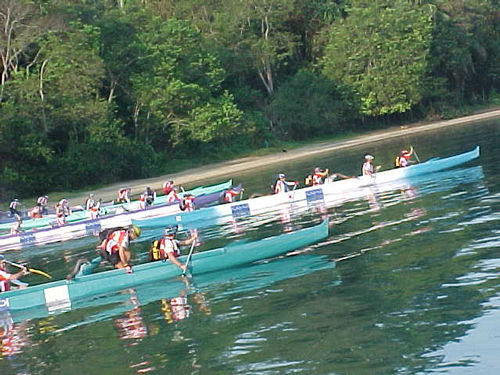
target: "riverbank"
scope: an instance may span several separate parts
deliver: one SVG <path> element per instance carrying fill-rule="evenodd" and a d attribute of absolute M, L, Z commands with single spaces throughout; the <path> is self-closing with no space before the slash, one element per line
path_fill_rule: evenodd
<path fill-rule="evenodd" d="M 473 122 L 486 120 L 500 117 L 500 108 L 484 112 L 449 120 L 426 123 L 418 123 L 379 130 L 356 136 L 346 140 L 318 142 L 282 152 L 261 156 L 254 156 L 206 165 L 181 172 L 144 179 L 123 182 L 95 190 L 70 193 L 49 193 L 50 202 L 54 202 L 63 197 L 69 199 L 72 205 L 79 204 L 85 201 L 89 193 L 94 193 L 96 197 L 101 198 L 106 202 L 114 199 L 119 188 L 126 186 L 131 188 L 131 196 L 136 196 L 144 191 L 145 186 L 150 186 L 155 190 L 160 191 L 162 183 L 167 179 L 173 179 L 177 185 L 189 186 L 189 188 L 204 184 L 207 180 L 220 178 L 222 180 L 229 179 L 233 173 L 243 170 L 257 169 L 269 165 L 291 160 L 348 148 L 381 140 L 443 128 L 463 125 Z"/>

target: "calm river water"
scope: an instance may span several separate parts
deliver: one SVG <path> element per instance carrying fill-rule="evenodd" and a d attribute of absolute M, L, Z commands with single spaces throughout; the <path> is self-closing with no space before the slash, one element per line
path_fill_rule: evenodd
<path fill-rule="evenodd" d="M 96 299 L 94 306 L 45 317 L 23 319 L 3 313 L 0 320 L 1 345 L 0 374 L 222 374 L 304 374 L 500 374 L 500 169 L 499 142 L 500 120 L 462 126 L 375 143 L 249 173 L 231 176 L 246 187 L 246 195 L 268 192 L 268 187 L 277 172 L 283 172 L 293 180 L 302 180 L 316 165 L 348 175 L 358 175 L 363 154 L 375 154 L 375 164 L 390 169 L 395 153 L 413 144 L 420 160 L 460 153 L 481 145 L 480 159 L 454 169 L 424 176 L 392 190 L 381 188 L 327 209 L 331 225 L 329 238 L 296 254 L 187 280 L 166 280 Z M 278 212 L 249 222 L 200 228 L 201 248 L 213 248 L 241 239 L 257 239 L 317 223 L 320 219 L 313 213 Z M 95 241 L 81 240 L 8 254 L 11 260 L 25 260 L 60 277 L 65 275 L 79 256 L 93 256 Z M 159 233 L 146 232 L 142 242 L 133 245 L 136 261 L 145 255 L 150 238 Z M 181 292 L 173 296 L 167 290 L 175 284 Z M 40 280 L 31 274 L 26 280 L 35 283 Z"/>

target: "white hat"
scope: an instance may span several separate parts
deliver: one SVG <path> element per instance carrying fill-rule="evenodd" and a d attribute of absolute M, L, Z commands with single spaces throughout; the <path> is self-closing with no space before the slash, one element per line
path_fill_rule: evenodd
<path fill-rule="evenodd" d="M 365 159 L 369 160 L 373 160 L 374 158 L 375 157 L 369 154 L 367 154 L 366 156 L 365 154 Z"/>

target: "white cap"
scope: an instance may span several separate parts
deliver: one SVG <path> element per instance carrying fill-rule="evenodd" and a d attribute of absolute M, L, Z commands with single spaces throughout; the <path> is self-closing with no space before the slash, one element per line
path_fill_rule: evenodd
<path fill-rule="evenodd" d="M 375 157 L 369 154 L 367 154 L 366 156 L 365 154 L 365 159 L 369 160 L 373 160 L 374 158 Z"/>

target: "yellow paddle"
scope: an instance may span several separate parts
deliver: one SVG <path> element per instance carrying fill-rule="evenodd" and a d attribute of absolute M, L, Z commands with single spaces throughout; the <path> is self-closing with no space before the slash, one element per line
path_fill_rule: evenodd
<path fill-rule="evenodd" d="M 52 279 L 52 276 L 45 272 L 40 270 L 28 267 L 23 266 L 23 265 L 12 262 L 5 260 L 5 262 L 15 267 L 20 268 L 25 268 L 31 273 L 33 273 L 38 274 L 47 278 Z"/>

